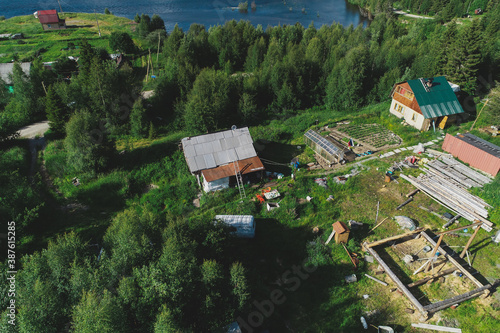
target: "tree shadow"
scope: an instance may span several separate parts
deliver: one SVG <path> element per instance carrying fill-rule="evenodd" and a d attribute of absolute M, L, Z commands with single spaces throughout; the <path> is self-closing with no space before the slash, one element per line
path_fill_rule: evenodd
<path fill-rule="evenodd" d="M 133 150 L 124 152 L 123 154 L 119 154 L 117 158 L 116 165 L 119 165 L 121 169 L 129 171 L 143 166 L 151 163 L 160 161 L 165 157 L 170 155 L 178 149 L 177 144 L 172 142 L 158 142 L 150 145 L 150 146 L 133 149 Z"/>
<path fill-rule="evenodd" d="M 299 146 L 263 140 L 257 140 L 254 145 L 259 157 L 262 159 L 267 171 L 279 172 L 289 176 L 291 173 L 291 166 L 290 164 L 293 159 L 304 151 L 305 146 Z"/>
<path fill-rule="evenodd" d="M 248 326 L 242 328 L 244 332 L 263 332 L 267 330 L 271 332 L 290 331 L 301 332 L 319 330 L 328 331 L 332 324 L 337 326 L 344 325 L 345 331 L 355 331 L 361 328 L 359 318 L 361 311 L 356 293 L 352 291 L 340 298 L 332 300 L 331 290 L 335 289 L 337 294 L 343 294 L 342 289 L 346 287 L 345 276 L 353 273 L 353 265 L 341 263 L 332 265 L 330 260 L 327 264 L 316 266 L 304 266 L 307 255 L 306 245 L 316 237 L 308 227 L 302 226 L 292 228 L 274 219 L 256 219 L 256 235 L 254 239 L 242 240 L 235 250 L 235 259 L 241 262 L 247 268 L 249 284 L 251 288 L 251 296 L 248 308 L 237 316 L 243 319 Z M 327 316 L 326 312 L 330 311 L 334 313 L 346 312 L 354 319 L 347 321 L 339 316 Z M 263 321 L 257 325 L 253 325 L 258 316 L 254 318 L 256 312 L 262 314 Z M 272 303 L 277 294 L 282 295 L 279 302 Z M 317 326 L 309 326 L 315 322 L 322 322 Z M 325 319 L 330 317 L 334 317 L 326 323 Z M 298 319 L 307 317 L 306 321 Z M 325 306 L 331 310 L 325 310 Z"/>

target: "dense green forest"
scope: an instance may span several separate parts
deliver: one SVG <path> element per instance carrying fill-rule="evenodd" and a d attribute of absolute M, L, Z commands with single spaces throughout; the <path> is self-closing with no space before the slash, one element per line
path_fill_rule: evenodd
<path fill-rule="evenodd" d="M 371 13 L 375 15 L 382 13 L 389 13 L 394 9 L 392 8 L 407 10 L 414 14 L 418 14 L 434 16 L 441 22 L 447 22 L 454 18 L 461 17 L 468 14 L 470 15 L 474 14 L 476 9 L 481 9 L 481 15 L 485 11 L 487 12 L 498 6 L 498 0 L 411 0 L 404 0 L 400 1 L 388 0 L 349 0 L 350 3 L 358 5 L 363 8 L 367 9 Z"/>
<path fill-rule="evenodd" d="M 325 110 L 339 118 L 357 113 L 365 106 L 387 101 L 394 83 L 404 80 L 441 75 L 462 87 L 465 112 L 475 115 L 475 102 L 491 92 L 500 73 L 500 8 L 497 1 L 474 1 L 484 3 L 485 15 L 470 21 L 453 21 L 445 25 L 436 19 L 404 23 L 389 15 L 377 15 L 367 28 L 338 25 L 305 28 L 299 24 L 264 28 L 243 21 L 207 28 L 194 23 L 187 32 L 177 27 L 167 35 L 157 18 L 138 17 L 136 36 L 121 32 L 110 37 L 113 48 L 127 53 L 137 63 L 149 63 L 141 68 L 128 63 L 118 68 L 107 52 L 81 40 L 79 63 L 61 59 L 51 72 L 43 67 L 41 59 L 35 59 L 29 78 L 16 64 L 13 75 L 14 92 L 0 91 L 0 138 L 9 138 L 21 125 L 47 118 L 50 122 L 49 142 L 42 158 L 61 195 L 93 208 L 67 223 L 68 213 L 60 212 L 47 197 L 51 196 L 39 174 L 33 176 L 27 168 L 29 158 L 23 145 L 6 141 L 0 154 L 1 221 L 16 220 L 18 231 L 27 234 L 18 248 L 23 253 L 17 278 L 17 326 L 8 325 L 8 310 L 2 313 L 1 332 L 144 332 L 211 332 L 226 325 L 248 309 L 250 298 L 261 286 L 250 285 L 249 280 L 261 273 L 249 270 L 245 262 L 264 269 L 270 266 L 262 249 L 252 248 L 261 256 L 250 259 L 224 225 L 211 223 L 215 210 L 250 215 L 259 209 L 254 202 L 237 203 L 230 200 L 237 191 L 201 197 L 202 212 L 195 212 L 191 203 L 197 193 L 196 180 L 190 174 L 176 144 L 181 137 L 225 129 L 234 124 L 238 127 L 279 123 L 301 133 L 313 119 L 322 119 L 314 111 Z M 278 257 L 310 259 L 303 267 L 316 268 L 328 261 L 322 249 L 312 244 L 296 249 L 288 238 L 267 240 L 279 244 Z M 296 213 L 291 200 L 285 199 L 276 219 L 293 225 L 297 213 L 306 219 L 318 213 L 338 216 L 340 207 L 312 202 Z M 328 306 L 345 311 L 344 318 L 309 328 L 309 332 L 333 324 L 348 333 L 359 327 L 359 305 L 345 298 L 345 302 Z M 452 16 L 460 16 L 468 1 L 428 1 L 398 2 L 404 7 L 427 14 L 440 13 L 453 4 L 460 4 Z M 327 197 L 327 191 L 317 187 L 309 192 L 298 188 L 312 188 L 310 179 L 298 180 L 296 196 Z M 355 196 L 361 184 L 352 179 L 348 188 L 329 183 L 337 195 Z M 275 233 L 305 242 L 311 240 L 271 223 L 267 227 Z M 143 138 L 158 139 L 151 147 L 128 149 Z M 2 283 L 1 309 L 8 306 L 8 283 Z M 75 176 L 91 185 L 78 189 L 69 181 Z M 322 272 L 338 279 L 348 268 Z M 37 233 L 55 232 L 45 246 Z M 268 126 L 268 138 L 277 141 L 291 139 L 273 135 L 273 126 Z M 372 8 L 387 6 L 385 1 L 359 3 Z M 154 90 L 154 96 L 142 100 L 141 91 Z M 143 188 L 158 182 L 160 189 L 148 192 Z M 485 112 L 497 116 L 497 109 L 487 108 Z M 133 40 L 145 39 L 141 49 Z M 7 279 L 7 270 L 2 267 L 2 281 Z M 353 287 L 347 287 L 346 295 L 353 296 Z M 44 232 L 45 224 L 58 227 Z M 158 39 L 161 45 L 157 56 L 155 50 Z M 326 283 L 316 276 L 313 283 Z"/>

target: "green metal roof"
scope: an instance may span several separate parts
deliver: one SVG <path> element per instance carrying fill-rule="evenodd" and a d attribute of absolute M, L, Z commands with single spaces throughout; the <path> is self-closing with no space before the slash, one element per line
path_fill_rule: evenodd
<path fill-rule="evenodd" d="M 425 119 L 462 113 L 464 112 L 453 91 L 450 85 L 444 76 L 431 78 L 433 79 L 432 87 L 424 86 L 428 79 L 421 79 L 409 80 L 408 83 L 414 94 L 422 113 Z"/>

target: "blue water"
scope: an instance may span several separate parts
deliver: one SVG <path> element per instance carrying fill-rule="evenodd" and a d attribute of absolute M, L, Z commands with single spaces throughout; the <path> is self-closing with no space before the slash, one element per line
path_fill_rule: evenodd
<path fill-rule="evenodd" d="M 356 7 L 349 4 L 344 0 L 267 0 L 255 0 L 258 9 L 251 11 L 250 6 L 252 0 L 248 1 L 249 5 L 249 13 L 240 13 L 236 8 L 241 0 L 124 0 L 59 0 L 64 12 L 94 12 L 103 13 L 106 7 L 114 14 L 132 19 L 137 12 L 152 15 L 157 14 L 162 17 L 169 31 L 177 24 L 186 31 L 192 23 L 198 23 L 207 26 L 222 24 L 226 21 L 234 19 L 238 20 L 242 19 L 251 21 L 255 25 L 260 24 L 265 28 L 269 25 L 275 26 L 281 24 L 293 24 L 299 22 L 306 27 L 313 21 L 317 28 L 324 24 L 330 24 L 337 22 L 345 26 L 352 24 L 356 26 L 361 23 L 366 24 Z M 60 9 L 57 0 L 0 0 L 0 14 L 8 18 L 21 15 L 28 15 L 38 10 L 49 9 Z"/>

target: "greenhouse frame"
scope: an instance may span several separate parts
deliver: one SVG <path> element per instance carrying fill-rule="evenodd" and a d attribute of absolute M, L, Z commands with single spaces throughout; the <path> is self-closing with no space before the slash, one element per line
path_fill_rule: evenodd
<path fill-rule="evenodd" d="M 320 134 L 313 130 L 308 130 L 304 135 L 306 145 L 316 152 L 315 153 L 330 164 L 338 163 L 344 160 L 344 150 L 336 146 L 334 143 L 320 135 Z"/>

